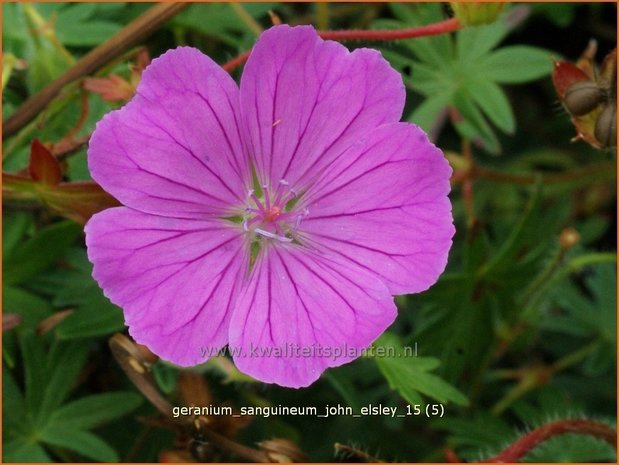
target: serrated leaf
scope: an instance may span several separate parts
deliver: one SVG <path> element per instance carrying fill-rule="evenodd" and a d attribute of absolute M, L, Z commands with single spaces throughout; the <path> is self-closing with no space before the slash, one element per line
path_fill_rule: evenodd
<path fill-rule="evenodd" d="M 487 55 L 481 60 L 476 68 L 478 73 L 493 81 L 501 83 L 512 84 L 522 83 L 541 78 L 551 73 L 552 69 L 551 53 L 546 50 L 529 46 L 508 46 L 495 51 Z"/>
<path fill-rule="evenodd" d="M 427 372 L 438 366 L 440 362 L 436 358 L 426 357 L 375 357 L 374 360 L 392 389 L 398 391 L 409 404 L 422 404 L 422 394 L 443 403 L 452 402 L 459 405 L 468 405 L 468 399 L 460 391 L 439 377 Z M 398 354 L 406 354 L 404 349 L 390 333 L 386 333 L 374 344 L 379 347 L 382 345 L 387 346 L 398 347 Z"/>
<path fill-rule="evenodd" d="M 142 399 L 138 394 L 131 392 L 115 392 L 111 393 L 100 394 L 83 397 L 64 405 L 58 409 L 51 415 L 48 427 L 52 428 L 56 427 L 68 429 L 90 429 L 107 422 L 126 415 L 134 410 L 142 403 Z"/>
<path fill-rule="evenodd" d="M 93 434 L 85 431 L 60 428 L 56 426 L 46 428 L 40 432 L 40 439 L 44 442 L 51 445 L 62 447 L 75 452 L 83 456 L 99 462 L 117 462 L 119 458 L 115 450 L 108 444 Z"/>

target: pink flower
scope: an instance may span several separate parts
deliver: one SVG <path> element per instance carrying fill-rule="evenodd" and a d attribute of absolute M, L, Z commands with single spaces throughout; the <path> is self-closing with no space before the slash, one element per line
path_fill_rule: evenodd
<path fill-rule="evenodd" d="M 351 53 L 339 43 L 321 40 L 312 27 L 280 25 L 267 30 L 260 36 L 246 65 L 239 88 L 227 73 L 197 49 L 182 47 L 164 53 L 145 70 L 134 98 L 123 108 L 110 113 L 99 122 L 89 144 L 88 161 L 93 178 L 125 205 L 96 214 L 86 226 L 88 254 L 94 266 L 93 275 L 111 301 L 122 307 L 131 336 L 164 359 L 184 367 L 200 363 L 228 344 L 239 370 L 265 382 L 294 387 L 308 386 L 327 368 L 348 363 L 390 326 L 397 315 L 393 295 L 423 291 L 433 284 L 444 269 L 454 230 L 448 196 L 451 170 L 444 157 L 417 126 L 400 122 L 406 93 L 400 76 L 376 50 L 358 49 Z"/>

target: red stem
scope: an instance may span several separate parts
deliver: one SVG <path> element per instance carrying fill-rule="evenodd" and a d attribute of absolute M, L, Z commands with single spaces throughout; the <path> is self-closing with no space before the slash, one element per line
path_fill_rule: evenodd
<path fill-rule="evenodd" d="M 243 64 L 248 58 L 250 54 L 251 50 L 247 50 L 241 54 L 222 65 L 223 69 L 228 72 L 231 72 L 239 66 Z"/>
<path fill-rule="evenodd" d="M 497 455 L 481 462 L 484 463 L 495 463 L 516 462 L 541 443 L 554 436 L 569 433 L 573 433 L 593 436 L 607 442 L 616 449 L 617 445 L 617 436 L 616 431 L 604 424 L 589 420 L 559 420 L 537 428 L 525 435 L 513 444 Z"/>
<path fill-rule="evenodd" d="M 453 32 L 459 29 L 462 26 L 457 18 L 451 18 L 437 23 L 411 28 L 387 30 L 348 30 L 326 31 L 317 31 L 321 38 L 328 40 L 348 41 L 353 40 L 399 40 L 423 37 Z M 221 66 L 227 71 L 231 72 L 246 61 L 251 51 L 251 50 L 244 52 Z"/>
<path fill-rule="evenodd" d="M 411 28 L 387 30 L 352 30 L 320 31 L 318 33 L 323 39 L 344 41 L 349 40 L 399 40 L 423 37 L 453 32 L 460 28 L 460 21 L 456 18 L 451 18 L 437 23 Z"/>

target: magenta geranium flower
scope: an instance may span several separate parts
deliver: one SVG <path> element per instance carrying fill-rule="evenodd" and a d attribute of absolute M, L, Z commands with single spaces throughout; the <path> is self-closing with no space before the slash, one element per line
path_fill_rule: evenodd
<path fill-rule="evenodd" d="M 406 94 L 401 77 L 376 50 L 358 49 L 351 53 L 339 43 L 321 40 L 311 26 L 270 28 L 260 36 L 245 67 L 239 89 L 229 74 L 197 49 L 182 47 L 164 53 L 145 70 L 135 96 L 125 107 L 107 114 L 98 124 L 89 144 L 88 161 L 93 178 L 125 205 L 96 214 L 86 226 L 88 254 L 94 266 L 94 276 L 109 299 L 122 308 L 132 337 L 166 360 L 184 366 L 199 364 L 228 344 L 238 369 L 260 380 L 292 387 L 308 386 L 326 369 L 353 360 L 391 325 L 397 315 L 393 295 L 423 291 L 433 284 L 445 267 L 454 230 L 448 196 L 451 170 L 443 155 L 417 126 L 400 122 Z"/>

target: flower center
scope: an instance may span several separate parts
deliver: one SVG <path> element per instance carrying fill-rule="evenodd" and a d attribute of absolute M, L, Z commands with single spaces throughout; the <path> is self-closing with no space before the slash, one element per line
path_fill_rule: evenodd
<path fill-rule="evenodd" d="M 297 200 L 297 195 L 285 180 L 280 180 L 275 190 L 267 186 L 261 186 L 257 195 L 253 189 L 248 192 L 247 204 L 243 218 L 243 229 L 252 234 L 252 238 L 270 239 L 282 242 L 292 242 L 295 238 L 295 232 L 302 220 L 308 213 L 307 209 L 296 208 Z"/>

